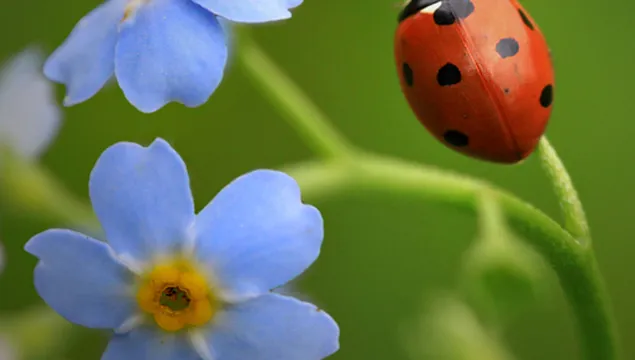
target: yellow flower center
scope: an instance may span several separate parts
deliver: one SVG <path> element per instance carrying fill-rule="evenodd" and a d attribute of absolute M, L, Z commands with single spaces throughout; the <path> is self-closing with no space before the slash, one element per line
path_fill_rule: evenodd
<path fill-rule="evenodd" d="M 158 326 L 167 331 L 178 331 L 187 326 L 199 326 L 208 322 L 218 309 L 218 303 L 205 278 L 190 264 L 183 261 L 175 261 L 175 262 L 156 266 L 143 278 L 137 293 L 137 301 L 141 309 L 152 315 Z"/>

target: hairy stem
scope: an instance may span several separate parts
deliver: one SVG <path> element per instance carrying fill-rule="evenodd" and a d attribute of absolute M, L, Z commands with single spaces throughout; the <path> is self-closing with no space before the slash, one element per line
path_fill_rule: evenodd
<path fill-rule="evenodd" d="M 243 44 L 239 50 L 239 57 L 249 75 L 272 102 L 286 115 L 286 119 L 315 151 L 328 161 L 301 165 L 288 171 L 301 185 L 304 197 L 309 201 L 343 193 L 359 192 L 385 193 L 436 202 L 474 213 L 478 210 L 478 196 L 485 190 L 496 194 L 502 210 L 512 226 L 549 262 L 557 274 L 579 325 L 584 358 L 588 360 L 615 360 L 619 358 L 613 319 L 606 291 L 594 257 L 589 247 L 581 246 L 576 239 L 581 235 L 588 235 L 587 227 L 581 221 L 584 217 L 572 187 L 567 187 L 571 182 L 554 152 L 550 155 L 548 146 L 541 146 L 543 159 L 554 172 L 554 183 L 561 199 L 567 199 L 565 213 L 569 214 L 568 227 L 572 225 L 572 235 L 539 210 L 509 193 L 495 188 L 481 181 L 432 168 L 383 157 L 365 154 L 349 145 L 331 125 L 327 119 L 301 90 L 275 66 L 248 36 L 242 36 Z"/>
<path fill-rule="evenodd" d="M 539 210 L 509 193 L 478 180 L 453 174 L 434 168 L 378 156 L 361 155 L 347 161 L 326 163 L 305 163 L 285 170 L 300 183 L 306 201 L 321 200 L 344 193 L 353 194 L 381 193 L 393 196 L 401 196 L 410 200 L 417 198 L 477 214 L 479 207 L 479 198 L 485 191 L 495 195 L 505 216 L 516 231 L 547 260 L 556 273 L 576 317 L 581 337 L 580 342 L 586 360 L 615 360 L 619 358 L 613 319 L 603 281 L 593 254 L 580 244 L 557 223 Z"/>
<path fill-rule="evenodd" d="M 334 158 L 344 156 L 350 153 L 352 149 L 344 138 L 330 125 L 322 111 L 304 96 L 300 90 L 266 55 L 249 37 L 247 32 L 243 29 L 241 40 L 242 44 L 237 54 L 238 60 L 246 70 L 247 75 L 262 92 L 282 113 L 287 121 L 298 133 L 306 144 L 316 153 L 325 158 Z"/>
<path fill-rule="evenodd" d="M 544 169 L 548 175 L 560 204 L 564 217 L 565 227 L 573 237 L 577 239 L 583 245 L 590 245 L 591 236 L 585 213 L 582 204 L 574 187 L 571 178 L 566 170 L 563 163 L 558 156 L 555 150 L 548 141 L 546 137 L 543 137 L 538 148 L 538 152 Z"/>

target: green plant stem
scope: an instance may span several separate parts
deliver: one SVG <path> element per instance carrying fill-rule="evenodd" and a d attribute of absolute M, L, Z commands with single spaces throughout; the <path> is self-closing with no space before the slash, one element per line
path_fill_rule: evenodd
<path fill-rule="evenodd" d="M 478 215 L 480 239 L 498 244 L 510 241 L 507 227 L 505 221 L 505 217 L 500 208 L 499 201 L 494 194 L 486 191 L 482 191 L 478 199 L 476 211 Z"/>
<path fill-rule="evenodd" d="M 312 150 L 324 158 L 334 158 L 345 156 L 350 153 L 352 149 L 344 138 L 328 124 L 326 117 L 321 110 L 305 97 L 297 86 L 278 69 L 259 47 L 255 45 L 248 35 L 247 30 L 242 30 L 241 43 L 242 45 L 237 53 L 238 60 L 246 70 L 246 74 L 262 92 L 283 114 L 289 125 L 293 127 Z"/>
<path fill-rule="evenodd" d="M 593 254 L 588 247 L 580 246 L 571 235 L 545 214 L 509 193 L 481 181 L 434 168 L 390 158 L 370 155 L 356 155 L 350 158 L 323 162 L 306 162 L 284 170 L 300 183 L 305 201 L 312 202 L 344 194 L 360 194 L 375 193 L 402 197 L 411 201 L 416 199 L 428 201 L 476 214 L 482 194 L 488 192 L 497 198 L 502 211 L 515 229 L 548 260 L 558 276 L 579 325 L 585 360 L 618 360 L 618 354 L 613 320 L 604 286 Z M 62 191 L 55 196 L 42 196 L 40 211 L 48 211 L 58 218 L 70 220 L 76 216 L 88 220 L 92 218 L 92 212 L 68 192 Z M 59 183 L 51 187 L 53 180 L 41 172 L 33 172 L 29 165 L 30 191 L 37 193 L 47 193 L 52 189 L 61 189 Z M 63 203 L 76 204 L 79 206 L 55 208 L 54 204 L 60 204 L 61 198 Z M 20 201 L 21 197 L 14 197 L 13 201 Z M 76 225 L 88 225 L 82 221 Z"/>
<path fill-rule="evenodd" d="M 84 230 L 93 233 L 99 230 L 100 226 L 91 208 L 71 194 L 60 182 L 38 163 L 20 157 L 3 147 L 0 151 L 0 208 L 5 202 L 13 209 L 17 209 L 25 213 L 33 213 L 52 221 L 63 223 L 78 230 Z"/>
<path fill-rule="evenodd" d="M 299 182 L 305 200 L 310 202 L 344 194 L 384 193 L 393 196 L 402 196 L 410 201 L 418 199 L 450 206 L 456 209 L 476 214 L 479 207 L 479 200 L 482 192 L 491 192 L 498 199 L 502 210 L 513 228 L 548 261 L 557 274 L 578 323 L 581 337 L 580 341 L 585 359 L 592 360 L 613 360 L 618 359 L 614 322 L 609 305 L 608 296 L 592 252 L 581 246 L 558 224 L 539 210 L 509 193 L 478 180 L 456 175 L 434 168 L 378 156 L 362 155 L 349 160 L 340 162 L 302 164 L 284 170 Z"/>
<path fill-rule="evenodd" d="M 578 243 L 577 238 L 588 233 L 581 205 L 559 160 L 546 141 L 541 146 L 543 160 L 551 170 L 558 196 L 564 200 L 563 207 L 568 218 L 571 234 L 539 210 L 505 191 L 496 188 L 482 181 L 430 167 L 391 158 L 367 154 L 353 148 L 331 127 L 325 117 L 279 69 L 252 42 L 241 49 L 239 57 L 252 78 L 287 116 L 288 120 L 302 136 L 327 161 L 302 164 L 285 170 L 300 183 L 304 197 L 308 202 L 345 193 L 374 193 L 430 201 L 473 213 L 478 211 L 479 196 L 486 191 L 495 195 L 503 212 L 514 229 L 548 261 L 558 276 L 579 325 L 584 358 L 588 360 L 617 360 L 620 356 L 607 294 L 591 248 Z M 10 163 L 12 176 L 4 178 L 19 189 L 23 188 L 38 196 L 14 196 L 13 201 L 24 201 L 27 206 L 34 206 L 31 202 L 37 200 L 37 207 L 69 221 L 81 219 L 78 225 L 94 222 L 92 213 L 43 173 L 25 163 Z M 59 203 L 66 205 L 59 209 Z"/>
<path fill-rule="evenodd" d="M 619 355 L 613 319 L 606 291 L 591 248 L 582 246 L 575 239 L 580 234 L 576 230 L 572 236 L 558 224 L 539 210 L 509 193 L 495 188 L 485 182 L 433 168 L 384 157 L 366 154 L 351 147 L 329 123 L 326 118 L 299 88 L 290 81 L 244 32 L 238 56 L 248 74 L 278 108 L 286 115 L 286 119 L 313 148 L 325 158 L 325 162 L 307 163 L 285 170 L 299 182 L 305 199 L 311 201 L 345 193 L 383 193 L 431 201 L 474 213 L 478 210 L 478 195 L 485 191 L 493 192 L 499 200 L 501 207 L 513 228 L 549 262 L 558 276 L 577 321 L 584 358 L 588 360 L 617 360 Z M 571 183 L 566 172 L 557 170 L 552 180 L 556 186 L 558 196 L 564 199 L 575 193 L 563 190 Z M 557 169 L 559 160 L 555 153 L 546 157 L 549 168 Z M 570 219 L 580 220 L 579 213 Z M 581 209 L 579 203 L 574 208 Z M 573 200 L 568 197 L 567 204 Z"/>
<path fill-rule="evenodd" d="M 69 343 L 69 338 L 72 334 L 73 326 L 65 319 L 55 312 L 50 307 L 43 305 L 36 305 L 19 312 L 12 312 L 11 314 L 0 319 L 0 337 L 9 340 L 11 348 L 15 349 L 19 355 L 17 359 L 60 359 L 61 357 L 53 355 L 59 352 L 63 352 Z"/>
<path fill-rule="evenodd" d="M 549 142 L 546 137 L 543 137 L 538 148 L 538 154 L 541 160 L 542 165 L 550 180 L 560 204 L 564 217 L 565 227 L 573 237 L 585 246 L 589 246 L 591 239 L 588 223 L 583 207 L 572 181 L 561 160 L 554 149 Z"/>

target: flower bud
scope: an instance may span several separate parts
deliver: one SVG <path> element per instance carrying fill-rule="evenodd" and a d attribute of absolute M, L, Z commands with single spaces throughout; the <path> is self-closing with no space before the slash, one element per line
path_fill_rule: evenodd
<path fill-rule="evenodd" d="M 498 321 L 504 321 L 521 311 L 540 297 L 544 290 L 544 279 L 546 268 L 543 261 L 536 252 L 514 235 L 507 227 L 503 219 L 498 213 L 496 208 L 483 207 L 481 216 L 485 218 L 481 223 L 481 231 L 476 243 L 466 254 L 463 271 L 463 285 L 469 299 L 479 308 Z"/>
<path fill-rule="evenodd" d="M 423 358 L 453 360 L 510 360 L 515 359 L 496 336 L 483 327 L 470 307 L 453 297 L 444 297 L 436 300 L 429 309 L 421 325 L 421 331 L 416 333 L 416 338 L 412 338 L 411 347 L 413 358 Z"/>
<path fill-rule="evenodd" d="M 465 266 L 466 280 L 472 299 L 496 313 L 501 320 L 513 316 L 538 299 L 544 290 L 544 275 L 545 269 L 541 259 L 522 243 L 514 239 L 509 239 L 505 242 L 495 243 L 485 241 L 480 243 L 471 251 Z"/>

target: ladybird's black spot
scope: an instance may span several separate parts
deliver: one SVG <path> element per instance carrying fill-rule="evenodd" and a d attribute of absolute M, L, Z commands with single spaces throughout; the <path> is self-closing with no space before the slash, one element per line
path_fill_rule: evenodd
<path fill-rule="evenodd" d="M 545 86 L 542 91 L 540 97 L 540 102 L 541 106 L 546 108 L 550 106 L 552 104 L 553 98 L 553 87 L 550 83 L 549 85 Z"/>
<path fill-rule="evenodd" d="M 438 70 L 437 77 L 437 81 L 439 85 L 444 86 L 448 86 L 456 84 L 461 81 L 461 73 L 458 67 L 451 63 L 447 63 Z"/>
<path fill-rule="evenodd" d="M 518 9 L 519 14 L 524 24 L 532 30 L 534 30 L 534 26 L 525 13 L 522 9 Z"/>
<path fill-rule="evenodd" d="M 414 79 L 413 76 L 413 72 L 409 65 L 405 62 L 404 62 L 402 66 L 402 71 L 404 79 L 408 86 L 413 86 Z"/>
<path fill-rule="evenodd" d="M 450 25 L 454 23 L 455 22 L 455 18 L 453 14 L 444 4 L 438 9 L 434 12 L 433 16 L 434 20 L 437 25 Z"/>
<path fill-rule="evenodd" d="M 509 94 L 510 93 L 510 89 L 508 88 L 504 88 L 503 90 L 505 94 Z"/>
<path fill-rule="evenodd" d="M 443 0 L 442 5 L 434 12 L 433 16 L 434 20 L 437 25 L 450 25 L 456 22 L 457 19 L 465 19 L 474 12 L 475 8 L 473 2 L 470 0 Z"/>
<path fill-rule="evenodd" d="M 443 136 L 445 141 L 450 144 L 457 147 L 464 147 L 468 145 L 469 143 L 469 139 L 467 135 L 459 131 L 454 130 L 450 130 L 445 132 Z"/>
<path fill-rule="evenodd" d="M 411 0 L 403 9 L 400 13 L 398 18 L 398 22 L 402 22 L 409 17 L 416 14 L 425 8 L 442 0 Z"/>
<path fill-rule="evenodd" d="M 503 58 L 511 57 L 517 54 L 519 50 L 519 44 L 515 39 L 511 38 L 504 38 L 499 41 L 496 46 L 496 52 Z"/>

